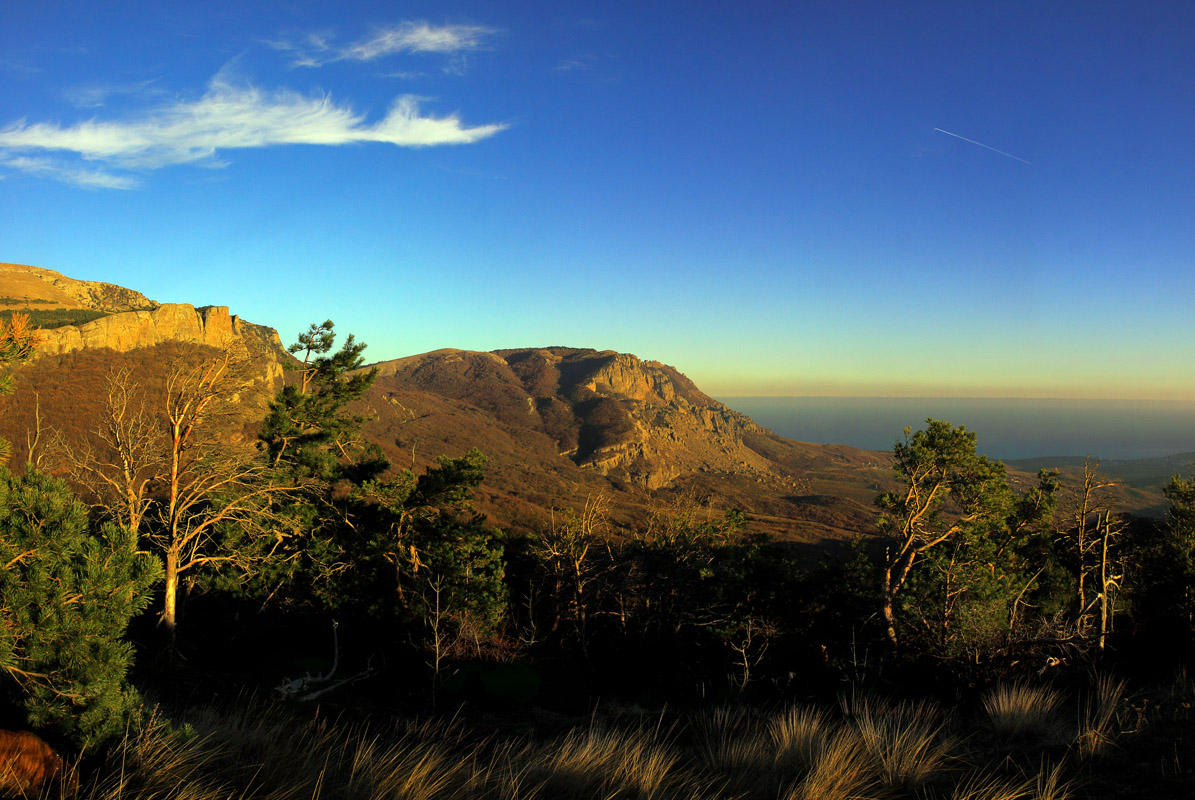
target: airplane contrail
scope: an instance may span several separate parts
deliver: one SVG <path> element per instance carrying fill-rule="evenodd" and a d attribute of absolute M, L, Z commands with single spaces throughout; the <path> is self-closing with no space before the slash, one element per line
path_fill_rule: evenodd
<path fill-rule="evenodd" d="M 976 145 L 1013 159 L 1032 166 L 1032 162 L 1026 160 L 978 141 L 970 139 L 940 128 L 935 127 L 934 130 Z"/>

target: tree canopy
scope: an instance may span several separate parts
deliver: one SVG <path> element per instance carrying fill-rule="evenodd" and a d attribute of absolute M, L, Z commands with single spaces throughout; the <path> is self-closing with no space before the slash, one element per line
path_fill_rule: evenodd
<path fill-rule="evenodd" d="M 912 433 L 910 428 L 905 429 L 904 440 L 894 444 L 894 469 L 901 483 L 900 491 L 881 494 L 876 501 L 882 513 L 877 525 L 888 541 L 883 583 L 883 611 L 890 643 L 897 644 L 897 636 L 893 602 L 919 556 L 955 536 L 1005 521 L 1013 501 L 1004 466 L 976 453 L 976 434 L 963 427 L 930 418 L 925 428 Z"/>

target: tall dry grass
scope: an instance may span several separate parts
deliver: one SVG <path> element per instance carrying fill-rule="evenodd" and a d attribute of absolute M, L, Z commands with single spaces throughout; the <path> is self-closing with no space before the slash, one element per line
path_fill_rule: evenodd
<path fill-rule="evenodd" d="M 1061 739 L 1062 731 L 1057 712 L 1062 703 L 1063 698 L 1061 693 L 1049 687 L 1035 686 L 1025 683 L 1013 683 L 998 686 L 988 691 L 982 699 L 982 706 L 990 729 L 995 735 L 1008 740 L 1046 742 Z"/>
<path fill-rule="evenodd" d="M 857 732 L 848 727 L 839 727 L 828 732 L 819 744 L 816 754 L 807 771 L 787 787 L 781 796 L 784 800 L 863 800 L 867 798 L 882 797 L 876 764 Z"/>
<path fill-rule="evenodd" d="M 1104 674 L 1097 676 L 1093 687 L 1080 704 L 1078 718 L 1078 732 L 1076 740 L 1078 754 L 1081 759 L 1089 759 L 1101 754 L 1115 738 L 1118 715 L 1124 707 L 1127 682 Z"/>
<path fill-rule="evenodd" d="M 795 706 L 770 714 L 728 708 L 668 724 L 618 723 L 596 718 L 561 735 L 540 739 L 531 734 L 473 737 L 461 722 L 403 723 L 380 727 L 323 718 L 299 719 L 282 708 L 258 704 L 239 711 L 196 710 L 174 725 L 157 715 L 133 731 L 81 780 L 83 800 L 502 800 L 898 800 L 997 800 L 1015 797 L 1064 800 L 1070 790 L 1061 766 L 1044 763 L 1033 775 L 1007 769 L 1007 764 L 968 760 L 946 716 L 934 705 L 907 703 L 892 704 L 872 701 L 854 703 L 841 718 L 821 709 Z"/>
<path fill-rule="evenodd" d="M 701 796 L 694 781 L 680 766 L 681 758 L 674 745 L 657 731 L 645 728 L 623 731 L 592 728 L 571 731 L 559 740 L 541 745 L 529 745 L 514 756 L 528 765 L 522 770 L 524 791 L 544 798 L 610 798 L 625 797 L 652 800 L 656 798 Z"/>
<path fill-rule="evenodd" d="M 956 738 L 945 730 L 945 720 L 942 710 L 929 702 L 904 702 L 893 704 L 869 699 L 856 702 L 849 710 L 852 721 L 867 751 L 875 761 L 883 785 L 893 791 L 914 791 L 923 787 L 945 770 L 949 756 L 957 743 Z"/>

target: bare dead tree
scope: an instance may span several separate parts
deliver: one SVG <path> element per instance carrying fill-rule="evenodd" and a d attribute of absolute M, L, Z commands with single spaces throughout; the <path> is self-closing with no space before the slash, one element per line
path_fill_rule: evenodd
<path fill-rule="evenodd" d="M 151 503 L 150 486 L 162 478 L 165 463 L 164 438 L 160 425 L 151 412 L 131 370 L 127 367 L 111 371 L 107 376 L 103 418 L 93 431 L 90 439 L 73 448 L 62 444 L 68 466 L 74 479 L 85 487 L 111 516 L 133 531 L 140 531 L 146 513 Z"/>
<path fill-rule="evenodd" d="M 609 500 L 601 495 L 590 495 L 581 511 L 566 510 L 558 521 L 554 515 L 548 528 L 540 533 L 536 545 L 555 585 L 556 597 L 564 601 L 567 613 L 575 627 L 583 653 L 587 648 L 587 624 L 592 591 L 591 584 L 600 577 L 609 560 L 602 561 L 594 552 L 594 546 L 606 541 L 605 531 L 608 524 Z M 556 630 L 561 620 L 559 614 L 551 627 Z"/>
<path fill-rule="evenodd" d="M 737 691 L 742 692 L 756 678 L 752 671 L 761 664 L 769 648 L 770 643 L 778 633 L 777 626 L 766 620 L 751 617 L 747 619 L 736 636 L 729 639 L 729 647 L 735 655 L 734 670 L 730 676 L 731 682 Z"/>
<path fill-rule="evenodd" d="M 1096 605 L 1100 607 L 1099 646 L 1103 648 L 1110 623 L 1110 593 L 1117 588 L 1120 577 L 1109 559 L 1112 542 L 1123 528 L 1113 514 L 1113 500 L 1109 490 L 1119 485 L 1119 481 L 1099 473 L 1099 461 L 1090 457 L 1085 460 L 1082 483 L 1068 487 L 1070 501 L 1067 511 L 1063 516 L 1068 529 L 1063 532 L 1077 565 L 1076 606 L 1076 624 L 1079 632 L 1084 635 L 1095 624 L 1092 618 Z"/>
<path fill-rule="evenodd" d="M 164 497 L 156 510 L 156 522 L 147 538 L 162 551 L 165 570 L 165 598 L 160 622 L 173 633 L 177 623 L 177 605 L 180 576 L 194 569 L 232 564 L 243 570 L 251 570 L 254 562 L 271 557 L 288 533 L 271 509 L 271 500 L 295 490 L 294 485 L 280 481 L 247 444 L 240 446 L 218 439 L 214 421 L 226 412 L 245 383 L 239 364 L 227 350 L 214 357 L 175 363 L 167 377 L 162 421 L 165 441 Z M 229 525 L 245 535 L 233 543 L 220 534 Z"/>
<path fill-rule="evenodd" d="M 41 471 L 43 467 L 43 461 L 47 459 L 46 448 L 42 447 L 42 437 L 44 432 L 42 416 L 40 410 L 40 393 L 34 391 L 34 430 L 26 432 L 26 463 L 27 469 Z"/>
<path fill-rule="evenodd" d="M 1097 534 L 1099 538 L 1100 562 L 1099 572 L 1100 588 L 1098 596 L 1100 611 L 1098 646 L 1101 651 L 1105 649 L 1108 634 L 1111 630 L 1114 608 L 1115 592 L 1119 590 L 1123 574 L 1111 552 L 1112 541 L 1124 531 L 1124 524 L 1113 516 L 1111 511 L 1106 511 L 1097 524 Z"/>

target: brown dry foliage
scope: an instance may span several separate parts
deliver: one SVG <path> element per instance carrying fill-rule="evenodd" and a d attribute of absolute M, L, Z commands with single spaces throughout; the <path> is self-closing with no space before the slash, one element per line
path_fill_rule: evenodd
<path fill-rule="evenodd" d="M 55 430 L 70 447 L 77 449 L 103 424 L 107 401 L 109 375 L 127 369 L 130 382 L 139 388 L 148 409 L 162 409 L 165 397 L 165 379 L 172 365 L 182 360 L 216 354 L 215 348 L 185 343 L 167 343 L 122 353 L 106 349 L 84 350 L 64 354 L 43 356 L 12 371 L 17 379 L 13 395 L 0 399 L 0 435 L 14 442 L 10 468 L 19 469 L 28 461 L 30 442 L 36 429 L 39 409 L 43 427 Z M 251 440 L 260 416 L 255 403 L 245 403 L 242 412 L 220 421 L 222 436 L 242 441 Z M 55 475 L 69 479 L 67 465 L 50 462 L 44 463 Z"/>
<path fill-rule="evenodd" d="M 54 749 L 33 732 L 0 730 L 0 793 L 26 797 L 37 796 L 52 787 L 59 787 L 72 796 L 78 789 L 74 772 L 69 770 Z"/>

